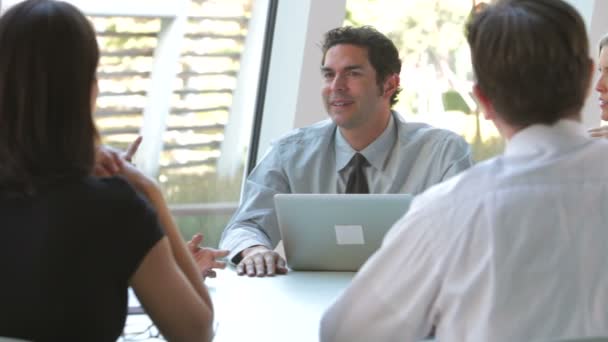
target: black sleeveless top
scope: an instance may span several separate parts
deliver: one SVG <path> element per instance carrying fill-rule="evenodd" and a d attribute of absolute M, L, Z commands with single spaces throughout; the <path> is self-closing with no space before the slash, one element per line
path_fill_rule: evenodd
<path fill-rule="evenodd" d="M 121 334 L 126 318 L 128 281 L 149 250 L 164 236 L 153 208 L 124 180 L 117 177 L 101 179 L 90 177 L 47 187 L 34 196 L 20 197 L 0 195 L 0 335 L 40 341 L 115 341 Z"/>

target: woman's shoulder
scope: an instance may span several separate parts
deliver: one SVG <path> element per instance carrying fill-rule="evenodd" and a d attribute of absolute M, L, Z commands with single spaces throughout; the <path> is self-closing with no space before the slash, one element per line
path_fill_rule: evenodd
<path fill-rule="evenodd" d="M 149 211 L 150 207 L 144 197 L 135 190 L 127 180 L 119 176 L 101 178 L 95 177 L 88 177 L 75 184 L 74 190 L 67 192 L 72 199 L 80 199 L 83 203 L 87 203 L 96 207 L 111 210 L 118 212 L 131 211 Z"/>
<path fill-rule="evenodd" d="M 121 222 L 120 226 L 128 225 L 133 233 L 138 234 L 148 230 L 150 226 L 157 226 L 158 223 L 155 209 L 142 194 L 138 193 L 125 178 L 119 177 L 114 177 L 100 178 L 90 177 L 84 180 L 82 185 L 86 193 L 80 194 L 78 197 L 89 203 L 82 205 L 85 210 L 92 208 L 98 213 L 102 213 L 104 221 L 116 221 Z M 87 198 L 91 198 L 90 202 Z"/>
<path fill-rule="evenodd" d="M 101 178 L 97 177 L 86 177 L 80 184 L 82 187 L 82 191 L 89 192 L 98 196 L 119 199 L 131 199 L 138 197 L 137 193 L 127 180 L 119 176 L 115 176 L 111 177 L 105 177 Z"/>

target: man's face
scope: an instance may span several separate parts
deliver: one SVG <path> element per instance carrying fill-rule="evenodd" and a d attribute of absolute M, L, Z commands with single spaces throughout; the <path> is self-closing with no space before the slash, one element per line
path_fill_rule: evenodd
<path fill-rule="evenodd" d="M 346 129 L 352 129 L 363 126 L 371 120 L 379 118 L 378 112 L 385 111 L 390 108 L 390 102 L 387 98 L 382 96 L 383 91 L 379 88 L 376 78 L 376 73 L 369 61 L 366 48 L 348 44 L 340 44 L 330 48 L 326 53 L 323 65 L 321 69 L 323 80 L 322 95 L 325 107 L 331 119 L 340 127 Z"/>

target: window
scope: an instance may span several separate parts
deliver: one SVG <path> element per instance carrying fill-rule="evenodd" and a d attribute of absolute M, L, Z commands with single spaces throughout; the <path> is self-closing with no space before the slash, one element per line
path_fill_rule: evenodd
<path fill-rule="evenodd" d="M 98 34 L 102 55 L 98 72 L 100 87 L 96 117 L 104 143 L 124 149 L 140 133 L 145 138 L 136 159 L 137 167 L 157 178 L 172 209 L 184 238 L 188 239 L 195 233 L 201 231 L 205 236 L 205 246 L 216 246 L 223 228 L 237 206 L 250 138 L 258 77 L 263 44 L 257 44 L 263 38 L 267 3 L 263 1 L 245 0 L 191 0 L 173 3 L 172 13 L 155 15 L 137 13 L 138 7 L 122 15 L 119 10 L 127 8 L 123 3 L 117 9 L 105 8 L 110 15 L 105 15 L 102 10 L 90 15 Z M 141 1 L 139 8 L 150 6 L 148 1 Z"/>
<path fill-rule="evenodd" d="M 266 0 L 108 0 L 104 1 L 68 0 L 89 16 L 97 33 L 101 54 L 98 76 L 100 91 L 95 115 L 103 143 L 123 149 L 140 134 L 145 138 L 136 157 L 137 167 L 158 180 L 176 218 L 184 238 L 188 239 L 196 232 L 204 232 L 206 246 L 217 246 L 222 230 L 237 206 L 250 142 L 263 52 L 267 18 L 271 2 Z M 5 0 L 2 4 L 4 9 L 22 0 Z"/>
<path fill-rule="evenodd" d="M 479 161 L 493 156 L 503 151 L 504 142 L 491 122 L 483 119 L 471 94 L 473 76 L 468 45 L 464 33 L 464 24 L 476 1 L 450 0 L 347 0 L 347 8 L 346 25 L 371 25 L 389 36 L 397 45 L 402 59 L 401 84 L 403 89 L 395 108 L 407 121 L 425 122 L 437 127 L 449 129 L 463 136 L 471 144 L 474 158 Z"/>

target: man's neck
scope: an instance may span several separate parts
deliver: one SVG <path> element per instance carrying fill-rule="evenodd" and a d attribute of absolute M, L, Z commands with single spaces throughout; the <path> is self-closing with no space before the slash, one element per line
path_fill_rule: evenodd
<path fill-rule="evenodd" d="M 507 141 L 511 139 L 515 134 L 529 126 L 516 126 L 510 125 L 499 119 L 499 120 L 493 119 L 494 123 L 496 127 L 499 132 Z M 563 119 L 572 120 L 577 122 L 581 122 L 581 117 L 580 112 L 572 115 L 561 118 Z"/>
<path fill-rule="evenodd" d="M 344 138 L 354 150 L 359 151 L 363 150 L 377 139 L 384 131 L 388 125 L 390 120 L 393 118 L 390 109 L 387 114 L 383 114 L 381 119 L 376 120 L 366 125 L 350 129 L 339 127 L 341 133 Z"/>

